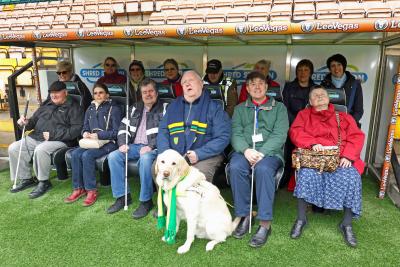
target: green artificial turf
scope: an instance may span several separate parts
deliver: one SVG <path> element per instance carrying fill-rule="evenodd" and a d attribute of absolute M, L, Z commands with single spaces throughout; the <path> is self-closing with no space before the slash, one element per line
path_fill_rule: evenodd
<path fill-rule="evenodd" d="M 71 192 L 71 180 L 59 181 L 53 178 L 53 189 L 40 199 L 30 200 L 28 194 L 31 189 L 15 194 L 9 193 L 10 183 L 8 170 L 0 173 L 0 266 L 145 266 L 304 266 L 399 266 L 400 236 L 400 212 L 388 199 L 380 200 L 376 199 L 377 185 L 370 177 L 363 178 L 363 217 L 354 223 L 354 229 L 359 241 L 358 249 L 347 248 L 337 228 L 342 213 L 336 212 L 329 215 L 317 214 L 308 214 L 309 224 L 300 240 L 291 240 L 288 235 L 296 216 L 296 203 L 291 193 L 283 189 L 279 190 L 276 197 L 272 233 L 266 246 L 260 249 L 251 249 L 248 245 L 249 235 L 242 240 L 237 240 L 231 237 L 225 243 L 217 245 L 212 252 L 204 251 L 207 241 L 196 239 L 190 251 L 184 255 L 178 255 L 175 250 L 185 242 L 185 224 L 181 225 L 181 230 L 177 236 L 177 245 L 167 245 L 161 241 L 162 232 L 156 229 L 156 221 L 151 215 L 139 221 L 131 219 L 131 211 L 138 206 L 138 182 L 131 182 L 134 201 L 127 212 L 122 211 L 112 215 L 106 214 L 105 210 L 113 201 L 110 188 L 104 187 L 99 188 L 99 200 L 91 207 L 82 207 L 81 200 L 72 204 L 64 204 L 63 199 Z M 223 196 L 231 203 L 230 188 L 222 189 Z"/>

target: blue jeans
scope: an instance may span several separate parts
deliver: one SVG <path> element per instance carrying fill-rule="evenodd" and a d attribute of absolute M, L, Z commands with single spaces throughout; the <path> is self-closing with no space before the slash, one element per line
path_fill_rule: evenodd
<path fill-rule="evenodd" d="M 258 209 L 257 219 L 271 221 L 273 217 L 273 205 L 275 193 L 275 176 L 277 171 L 282 165 L 282 160 L 275 156 L 266 156 L 254 166 L 254 176 Z M 231 158 L 229 168 L 231 187 L 234 201 L 235 211 L 235 215 L 238 217 L 244 217 L 249 215 L 250 209 L 251 177 L 251 167 L 248 161 L 242 153 L 234 152 Z"/>
<path fill-rule="evenodd" d="M 77 148 L 72 151 L 71 156 L 72 179 L 73 189 L 81 189 L 92 190 L 96 189 L 96 165 L 95 163 L 96 159 L 101 157 L 116 149 L 116 144 L 112 143 L 109 143 L 98 149 L 89 149 Z"/>
<path fill-rule="evenodd" d="M 139 200 L 142 202 L 147 201 L 151 199 L 153 194 L 153 182 L 151 168 L 152 168 L 152 164 L 157 155 L 156 149 L 142 155 L 140 155 L 140 149 L 146 145 L 138 144 L 130 144 L 128 152 L 128 160 L 134 160 L 139 159 L 138 165 L 139 167 L 140 184 L 141 184 Z M 110 170 L 111 176 L 111 182 L 113 197 L 118 198 L 125 195 L 125 154 L 117 150 L 108 155 L 108 162 Z M 130 193 L 130 189 L 128 184 L 128 193 Z"/>

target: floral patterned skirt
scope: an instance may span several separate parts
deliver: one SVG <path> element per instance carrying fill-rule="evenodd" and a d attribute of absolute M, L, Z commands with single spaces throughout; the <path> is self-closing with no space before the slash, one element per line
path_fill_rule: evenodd
<path fill-rule="evenodd" d="M 356 218 L 361 215 L 362 199 L 362 189 L 361 176 L 354 167 L 345 168 L 339 167 L 336 171 L 331 173 L 327 172 L 323 172 L 320 174 L 317 170 L 308 168 L 302 168 L 298 171 L 296 185 L 294 192 L 295 197 L 304 199 L 307 202 L 326 209 L 341 210 L 345 207 L 351 209 Z"/>

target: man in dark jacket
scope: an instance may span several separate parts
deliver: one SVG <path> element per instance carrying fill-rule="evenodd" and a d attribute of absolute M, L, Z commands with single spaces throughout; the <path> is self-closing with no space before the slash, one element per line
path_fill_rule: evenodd
<path fill-rule="evenodd" d="M 221 62 L 217 59 L 213 59 L 207 62 L 206 74 L 204 78 L 204 84 L 207 85 L 220 86 L 223 96 L 224 108 L 231 118 L 235 107 L 238 103 L 237 82 L 232 78 L 225 75 L 223 71 Z"/>
<path fill-rule="evenodd" d="M 49 175 L 51 167 L 51 154 L 55 151 L 63 147 L 76 145 L 82 126 L 84 112 L 76 101 L 71 98 L 67 98 L 67 92 L 65 83 L 56 80 L 49 88 L 50 99 L 46 100 L 43 104 L 33 115 L 29 120 L 22 116 L 18 121 L 19 127 L 24 125 L 27 131 L 34 130 L 29 135 L 22 139 L 11 144 L 8 149 L 10 164 L 11 179 L 21 179 L 19 185 L 15 188 L 11 189 L 12 194 L 18 192 L 32 186 L 36 185 L 36 181 L 31 177 L 31 168 L 29 163 L 33 156 L 33 168 L 39 182 L 36 187 L 29 195 L 30 198 L 36 198 L 41 196 L 47 192 L 52 186 L 49 180 Z M 23 142 L 22 147 L 18 172 L 15 178 L 15 174 L 21 142 Z"/>
<path fill-rule="evenodd" d="M 229 143 L 231 132 L 231 122 L 229 117 L 220 104 L 210 99 L 209 91 L 203 91 L 203 82 L 200 76 L 194 71 L 186 71 L 182 77 L 181 83 L 183 88 L 183 96 L 179 97 L 170 104 L 164 117 L 160 125 L 159 133 L 157 140 L 158 154 L 168 149 L 174 149 L 187 158 L 190 163 L 204 173 L 208 181 L 212 182 L 216 170 L 221 164 L 223 160 L 222 153 Z"/>
<path fill-rule="evenodd" d="M 157 155 L 157 145 L 156 141 L 159 123 L 162 118 L 164 111 L 164 104 L 159 101 L 155 82 L 149 78 L 145 78 L 140 85 L 142 100 L 136 103 L 129 110 L 130 118 L 123 118 L 118 134 L 118 143 L 119 149 L 109 154 L 108 160 L 111 176 L 111 183 L 113 196 L 117 200 L 108 208 L 107 212 L 111 214 L 120 210 L 124 207 L 125 193 L 125 177 L 124 173 L 125 165 L 125 153 L 128 153 L 128 160 L 133 159 L 138 159 L 139 173 L 141 186 L 139 199 L 140 203 L 139 207 L 133 212 L 132 216 L 135 220 L 146 216 L 152 208 L 153 182 L 151 169 L 153 162 Z M 132 200 L 129 187 L 127 187 L 127 195 L 128 205 L 132 203 Z M 128 135 L 128 141 L 129 145 L 126 145 L 126 135 Z M 126 129 L 128 125 L 128 132 Z"/>
<path fill-rule="evenodd" d="M 346 99 L 347 113 L 351 115 L 355 120 L 359 128 L 361 127 L 360 121 L 363 115 L 363 94 L 361 84 L 349 71 L 346 71 L 347 64 L 347 60 L 343 55 L 339 54 L 335 54 L 327 59 L 327 66 L 331 72 L 326 75 L 324 79 L 320 84 L 326 88 L 334 88 L 343 89 L 346 95 Z"/>

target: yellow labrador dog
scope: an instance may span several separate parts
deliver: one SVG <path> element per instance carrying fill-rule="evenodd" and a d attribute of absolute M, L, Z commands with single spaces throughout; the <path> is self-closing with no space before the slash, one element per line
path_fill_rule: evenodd
<path fill-rule="evenodd" d="M 179 247 L 177 253 L 182 254 L 188 252 L 195 237 L 212 240 L 206 244 L 206 251 L 211 251 L 217 243 L 224 242 L 236 227 L 239 220 L 232 222 L 232 218 L 227 206 L 220 193 L 219 189 L 211 183 L 207 182 L 204 174 L 194 167 L 190 166 L 180 154 L 174 150 L 167 150 L 161 154 L 157 158 L 155 169 L 157 175 L 156 180 L 157 185 L 167 191 L 176 186 L 176 212 L 177 216 L 176 221 L 176 232 L 178 232 L 179 224 L 181 220 L 187 220 L 187 238 L 185 244 Z M 170 203 L 168 197 L 164 197 L 164 202 L 168 210 Z M 187 176 L 180 182 L 180 177 Z"/>

